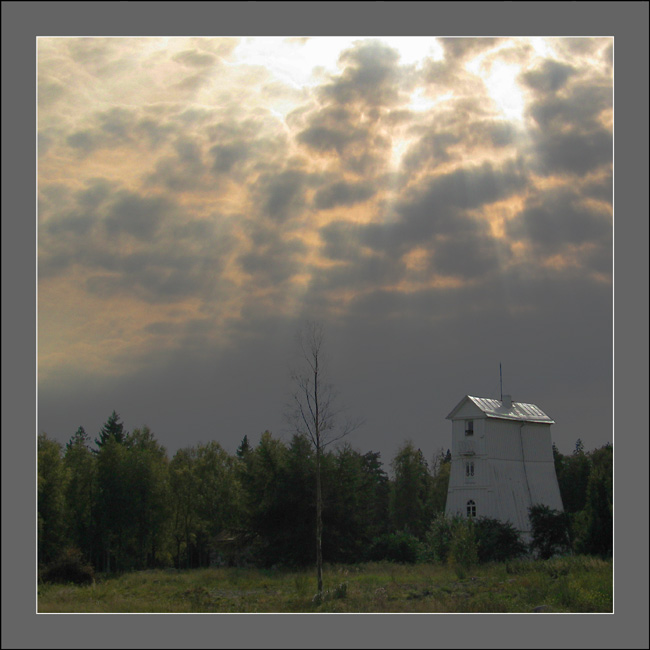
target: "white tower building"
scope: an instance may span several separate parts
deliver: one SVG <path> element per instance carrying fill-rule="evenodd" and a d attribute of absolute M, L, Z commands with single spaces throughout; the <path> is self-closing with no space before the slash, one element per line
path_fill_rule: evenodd
<path fill-rule="evenodd" d="M 554 421 L 534 404 L 514 402 L 508 394 L 501 400 L 465 396 L 446 418 L 452 420 L 452 464 L 446 506 L 447 516 L 479 517 L 483 516 L 510 522 L 527 542 L 532 538 L 528 510 L 531 505 L 542 504 L 559 511 L 563 509 L 553 458 L 550 428 Z"/>

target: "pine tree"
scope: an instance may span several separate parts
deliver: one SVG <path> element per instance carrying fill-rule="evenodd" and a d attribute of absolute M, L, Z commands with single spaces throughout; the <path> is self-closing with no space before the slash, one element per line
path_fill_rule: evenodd
<path fill-rule="evenodd" d="M 101 430 L 99 435 L 99 439 L 95 438 L 95 443 L 99 451 L 106 443 L 108 439 L 114 439 L 118 444 L 123 444 L 129 433 L 124 431 L 124 424 L 120 421 L 120 417 L 113 409 L 113 411 Z"/>

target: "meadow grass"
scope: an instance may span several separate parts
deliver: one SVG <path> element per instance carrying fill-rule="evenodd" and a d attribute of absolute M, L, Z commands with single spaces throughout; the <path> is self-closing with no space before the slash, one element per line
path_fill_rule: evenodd
<path fill-rule="evenodd" d="M 613 612 L 612 562 L 589 557 L 577 556 L 545 560 L 526 560 L 468 568 L 461 574 L 453 567 L 430 564 L 408 565 L 377 563 L 326 566 L 324 572 L 324 599 L 314 599 L 317 589 L 315 570 L 295 571 L 283 569 L 263 570 L 244 568 L 209 568 L 186 571 L 168 570 L 139 571 L 118 576 L 98 576 L 94 584 L 86 586 L 47 584 L 38 584 L 38 613 L 84 612 L 103 613 L 308 613 L 473 612 L 496 613 L 519 612 Z"/>

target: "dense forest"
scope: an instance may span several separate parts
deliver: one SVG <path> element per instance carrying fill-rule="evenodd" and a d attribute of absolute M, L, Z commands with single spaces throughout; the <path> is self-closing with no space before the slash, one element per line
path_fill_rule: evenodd
<path fill-rule="evenodd" d="M 254 447 L 246 435 L 233 456 L 215 441 L 178 450 L 171 459 L 147 426 L 127 432 L 118 414 L 113 412 L 93 442 L 81 426 L 65 446 L 43 434 L 38 436 L 38 560 L 41 567 L 51 565 L 67 554 L 75 553 L 98 572 L 116 572 L 159 567 L 195 568 L 215 564 L 259 566 L 307 566 L 315 563 L 315 449 L 306 436 L 296 435 L 286 442 L 265 431 Z M 346 443 L 322 453 L 321 465 L 323 537 L 321 554 L 327 563 L 354 563 L 372 560 L 417 561 L 425 556 L 426 542 L 444 512 L 451 456 L 440 449 L 429 462 L 411 442 L 404 442 L 386 471 L 378 452 L 361 453 Z M 586 453 L 579 439 L 572 455 L 563 455 L 553 446 L 556 469 L 565 510 L 570 549 L 574 552 L 606 556 L 612 553 L 612 481 L 613 449 L 611 444 Z"/>

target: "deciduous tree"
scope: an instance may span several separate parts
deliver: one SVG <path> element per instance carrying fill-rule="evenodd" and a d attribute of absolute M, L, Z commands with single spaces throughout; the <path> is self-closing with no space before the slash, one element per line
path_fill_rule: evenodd
<path fill-rule="evenodd" d="M 338 401 L 336 393 L 327 376 L 325 361 L 325 337 L 323 324 L 309 322 L 298 332 L 297 339 L 299 363 L 292 373 L 294 390 L 288 415 L 296 432 L 307 437 L 311 442 L 315 451 L 316 501 L 316 556 L 318 593 L 322 594 L 323 590 L 322 567 L 323 563 L 322 545 L 323 519 L 322 515 L 323 505 L 321 468 L 323 452 L 326 447 L 350 434 L 363 423 L 359 420 L 350 420 Z"/>

